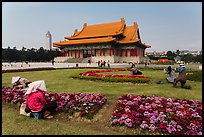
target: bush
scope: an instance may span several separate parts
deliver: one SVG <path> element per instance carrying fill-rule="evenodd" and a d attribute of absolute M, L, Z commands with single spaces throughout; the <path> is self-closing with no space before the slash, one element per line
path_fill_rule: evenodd
<path fill-rule="evenodd" d="M 195 81 L 200 82 L 202 82 L 202 71 L 200 70 L 187 70 L 187 74 L 188 73 L 186 77 L 187 77 L 187 80 Z"/>

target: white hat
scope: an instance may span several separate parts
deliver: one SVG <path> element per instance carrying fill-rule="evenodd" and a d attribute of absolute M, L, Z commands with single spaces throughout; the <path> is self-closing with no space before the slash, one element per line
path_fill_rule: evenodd
<path fill-rule="evenodd" d="M 33 93 L 31 92 L 36 92 L 38 88 L 39 89 L 42 91 L 47 91 L 46 86 L 44 80 L 38 80 L 40 81 L 35 81 L 29 84 L 28 87 L 27 91 L 26 91 L 25 95 L 28 94 Z"/>
<path fill-rule="evenodd" d="M 185 67 L 183 63 L 180 64 L 181 67 Z"/>
<path fill-rule="evenodd" d="M 12 77 L 12 82 L 11 83 L 13 84 L 19 80 L 21 78 L 18 76 L 16 77 Z"/>

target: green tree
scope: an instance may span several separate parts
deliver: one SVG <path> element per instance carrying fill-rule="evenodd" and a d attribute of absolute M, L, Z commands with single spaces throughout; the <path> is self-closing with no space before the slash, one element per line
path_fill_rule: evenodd
<path fill-rule="evenodd" d="M 166 53 L 168 59 L 170 60 L 174 60 L 174 59 L 176 56 L 176 54 L 171 51 L 167 51 L 167 55 Z"/>
<path fill-rule="evenodd" d="M 177 57 L 180 53 L 179 49 L 177 50 L 176 51 L 176 52 Z"/>

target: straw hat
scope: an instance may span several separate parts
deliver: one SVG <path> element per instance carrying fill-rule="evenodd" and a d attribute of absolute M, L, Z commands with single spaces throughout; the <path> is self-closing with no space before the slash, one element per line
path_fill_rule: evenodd
<path fill-rule="evenodd" d="M 181 67 L 185 67 L 183 63 L 180 64 Z"/>
<path fill-rule="evenodd" d="M 42 91 L 47 91 L 46 86 L 44 80 L 37 80 L 39 81 L 35 81 L 29 84 L 28 87 L 27 91 L 26 91 L 25 95 L 28 94 L 33 93 L 31 92 L 36 92 L 38 89 Z"/>
<path fill-rule="evenodd" d="M 12 82 L 11 83 L 13 84 L 19 80 L 21 78 L 18 76 L 16 77 L 12 77 Z"/>

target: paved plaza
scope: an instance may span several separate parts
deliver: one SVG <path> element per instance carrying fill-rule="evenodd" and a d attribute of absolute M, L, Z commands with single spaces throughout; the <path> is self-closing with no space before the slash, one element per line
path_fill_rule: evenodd
<path fill-rule="evenodd" d="M 66 68 L 83 67 L 98 67 L 98 64 L 96 63 L 64 63 L 54 63 L 54 65 L 53 66 L 51 62 L 30 62 L 27 64 L 24 62 L 13 62 L 9 63 L 7 62 L 3 62 L 2 65 L 2 70 L 17 69 L 33 68 L 46 67 L 62 68 Z M 125 63 L 111 63 L 110 66 L 110 68 L 118 68 L 131 67 L 131 64 Z M 170 65 L 156 65 L 152 64 L 147 66 L 149 68 L 165 68 L 169 66 Z M 197 69 L 198 71 L 198 69 L 202 70 L 202 65 L 200 65 L 195 66 L 186 66 L 186 68 Z M 139 64 L 135 66 L 139 68 L 143 68 L 145 67 L 144 64 Z M 172 68 L 178 67 L 178 65 L 172 65 L 171 64 Z"/>

